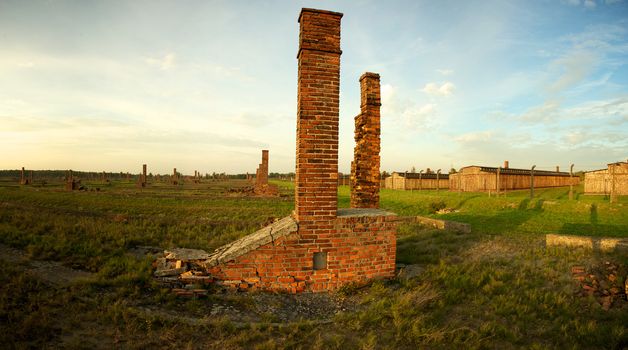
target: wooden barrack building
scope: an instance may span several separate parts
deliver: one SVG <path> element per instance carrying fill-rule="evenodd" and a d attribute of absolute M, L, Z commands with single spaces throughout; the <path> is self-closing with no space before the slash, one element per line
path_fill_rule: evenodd
<path fill-rule="evenodd" d="M 514 190 L 529 189 L 531 184 L 531 177 L 532 173 L 531 169 L 521 169 L 509 168 L 507 160 L 502 167 L 472 166 L 462 167 L 458 173 L 449 175 L 449 189 L 452 191 L 475 192 L 497 192 L 507 190 Z M 534 181 L 534 188 L 563 187 L 561 186 L 577 185 L 580 178 L 571 176 L 569 172 L 560 172 L 557 166 L 556 171 L 536 170 L 533 171 Z"/>
<path fill-rule="evenodd" d="M 405 190 L 428 190 L 449 189 L 449 174 L 439 174 L 432 172 L 426 173 L 394 172 L 384 180 L 384 188 L 388 189 Z"/>
<path fill-rule="evenodd" d="M 619 162 L 608 164 L 606 169 L 596 170 L 585 172 L 584 183 L 584 190 L 585 194 L 599 194 L 610 195 L 614 191 L 616 195 L 628 195 L 628 161 L 624 162 Z"/>

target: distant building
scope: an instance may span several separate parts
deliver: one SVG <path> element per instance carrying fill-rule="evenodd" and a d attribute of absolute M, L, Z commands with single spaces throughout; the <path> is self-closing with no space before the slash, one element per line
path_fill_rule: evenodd
<path fill-rule="evenodd" d="M 628 161 L 625 162 L 618 162 L 608 164 L 606 169 L 596 170 L 585 172 L 584 185 L 584 190 L 585 194 L 611 194 L 614 185 L 615 195 L 628 195 Z"/>
<path fill-rule="evenodd" d="M 478 192 L 529 189 L 531 181 L 531 169 L 519 169 L 509 168 L 507 160 L 502 167 L 470 166 L 464 167 L 457 173 L 449 175 L 449 187 L 450 191 Z M 557 166 L 556 171 L 534 170 L 534 188 L 543 188 L 568 186 L 571 184 L 575 185 L 579 183 L 579 177 L 571 177 L 568 172 L 560 172 Z M 499 171 L 499 181 L 498 178 L 498 169 Z"/>
<path fill-rule="evenodd" d="M 449 189 L 449 174 L 437 174 L 433 172 L 426 173 L 394 172 L 391 175 L 384 179 L 384 188 L 388 189 L 405 190 L 424 190 L 445 189 Z"/>

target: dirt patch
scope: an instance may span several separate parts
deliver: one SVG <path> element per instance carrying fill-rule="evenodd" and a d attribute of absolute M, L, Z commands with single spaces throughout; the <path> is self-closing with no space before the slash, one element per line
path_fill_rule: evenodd
<path fill-rule="evenodd" d="M 506 239 L 500 237 L 494 239 L 482 241 L 473 245 L 462 254 L 463 258 L 470 261 L 479 261 L 488 259 L 492 260 L 499 259 L 510 259 L 520 254 L 520 247 L 511 242 Z"/>
<path fill-rule="evenodd" d="M 55 287 L 65 287 L 77 281 L 87 279 L 94 275 L 88 272 L 69 268 L 64 266 L 60 262 L 49 261 L 29 260 L 28 256 L 23 252 L 19 250 L 2 245 L 0 245 L 0 259 L 15 265 L 20 265 L 25 269 L 27 273 L 31 274 L 36 278 L 41 280 L 45 283 Z"/>

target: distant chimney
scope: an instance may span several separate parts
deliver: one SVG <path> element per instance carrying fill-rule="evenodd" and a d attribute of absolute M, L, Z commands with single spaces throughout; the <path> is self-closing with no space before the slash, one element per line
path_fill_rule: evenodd
<path fill-rule="evenodd" d="M 504 162 L 504 166 L 502 166 L 506 169 L 510 168 L 509 167 L 509 161 L 507 160 L 505 161 Z"/>
<path fill-rule="evenodd" d="M 559 167 L 560 166 L 556 166 L 556 172 L 560 172 Z"/>

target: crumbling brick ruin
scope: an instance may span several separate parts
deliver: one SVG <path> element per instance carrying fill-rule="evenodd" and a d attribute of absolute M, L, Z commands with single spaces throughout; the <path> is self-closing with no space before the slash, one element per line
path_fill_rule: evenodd
<path fill-rule="evenodd" d="M 351 164 L 351 208 L 379 208 L 380 175 L 379 171 L 380 163 L 380 108 L 381 104 L 380 91 L 380 78 L 378 74 L 372 73 L 364 73 L 360 79 L 361 101 L 361 113 L 355 117 L 355 139 L 354 160 Z"/>
<path fill-rule="evenodd" d="M 147 165 L 143 163 L 143 167 L 142 172 L 139 177 L 138 181 L 135 185 L 139 188 L 145 188 L 147 185 Z"/>
<path fill-rule="evenodd" d="M 33 181 L 33 172 L 31 169 L 30 174 L 30 178 L 27 178 L 25 175 L 25 169 L 26 168 L 22 167 L 20 175 L 20 185 L 32 185 Z"/>
<path fill-rule="evenodd" d="M 178 185 L 180 184 L 179 177 L 178 173 L 176 168 L 174 168 L 173 171 L 173 173 L 171 177 L 170 182 L 173 185 Z"/>
<path fill-rule="evenodd" d="M 262 150 L 262 163 L 260 163 L 256 171 L 256 178 L 254 188 L 254 193 L 257 195 L 265 195 L 267 196 L 278 195 L 278 186 L 268 183 L 269 159 L 269 150 Z"/>
<path fill-rule="evenodd" d="M 66 175 L 65 188 L 66 191 L 70 191 L 79 190 L 81 186 L 81 180 L 79 179 L 74 178 L 72 170 L 69 170 Z"/>
<path fill-rule="evenodd" d="M 295 192 L 295 209 L 293 214 L 241 239 L 220 248 L 208 255 L 197 254 L 193 257 L 175 254 L 167 259 L 178 260 L 183 270 L 188 266 L 203 266 L 206 278 L 216 283 L 241 290 L 257 289 L 295 293 L 329 291 L 350 283 L 364 283 L 372 279 L 393 277 L 395 269 L 397 215 L 377 209 L 378 198 L 369 182 L 375 178 L 372 174 L 379 172 L 379 127 L 379 113 L 372 113 L 376 106 L 365 104 L 365 112 L 361 114 L 359 124 L 369 126 L 356 132 L 362 142 L 377 142 L 378 144 L 356 147 L 356 184 L 352 197 L 357 199 L 351 209 L 337 209 L 340 50 L 340 31 L 341 13 L 303 8 L 299 17 L 300 29 L 300 44 L 298 54 L 298 95 Z M 367 93 L 375 90 L 376 76 L 370 73 L 365 75 L 367 96 L 363 96 L 363 101 L 371 101 Z M 194 277 L 199 271 L 188 271 L 184 275 Z M 162 276 L 171 272 L 156 272 Z M 172 272 L 181 272 L 173 267 Z"/>

